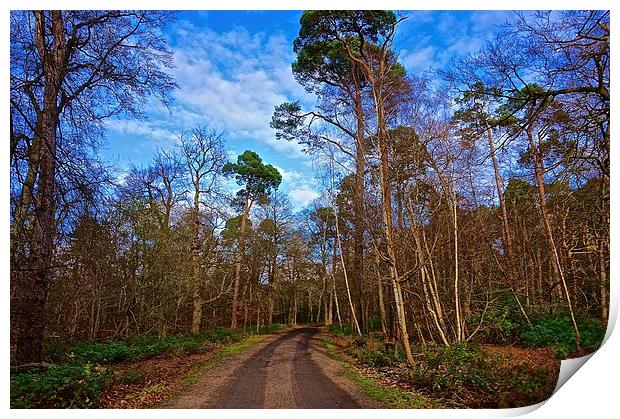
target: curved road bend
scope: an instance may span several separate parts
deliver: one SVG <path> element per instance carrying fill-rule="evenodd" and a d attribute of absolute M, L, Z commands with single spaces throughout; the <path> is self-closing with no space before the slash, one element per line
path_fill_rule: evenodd
<path fill-rule="evenodd" d="M 316 328 L 306 327 L 282 333 L 271 337 L 245 352 L 224 361 L 221 365 L 209 370 L 202 379 L 168 407 L 177 408 L 369 408 L 380 406 L 341 374 L 341 365 L 326 355 L 325 351 L 315 338 L 318 331 Z"/>

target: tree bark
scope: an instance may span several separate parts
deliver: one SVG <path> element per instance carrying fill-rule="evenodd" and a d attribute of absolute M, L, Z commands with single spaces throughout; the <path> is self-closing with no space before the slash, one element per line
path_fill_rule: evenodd
<path fill-rule="evenodd" d="M 510 287 L 521 312 L 531 327 L 531 322 L 519 298 L 514 285 L 519 283 L 514 254 L 508 216 L 503 189 L 503 182 L 499 172 L 499 167 L 491 127 L 487 125 L 487 140 L 493 166 L 496 188 L 500 205 L 502 220 L 502 244 L 505 251 L 508 262 L 508 271 L 510 276 L 508 280 Z"/>
<path fill-rule="evenodd" d="M 192 322 L 191 329 L 192 333 L 196 334 L 200 333 L 202 317 L 203 302 L 201 294 L 200 255 L 200 230 L 201 228 L 199 202 L 200 190 L 200 185 L 198 181 L 195 181 L 195 187 L 193 205 L 193 214 L 192 212 L 194 228 L 192 240 L 192 264 L 193 272 L 192 295 L 193 310 L 192 311 Z"/>
<path fill-rule="evenodd" d="M 239 234 L 236 258 L 235 275 L 233 291 L 233 297 L 231 315 L 231 328 L 233 329 L 237 327 L 238 307 L 239 292 L 241 272 L 241 266 L 243 261 L 245 232 L 251 204 L 249 192 L 245 196 L 244 206 Z"/>
<path fill-rule="evenodd" d="M 555 267 L 560 279 L 561 284 L 564 292 L 570 317 L 572 322 L 576 337 L 576 348 L 580 351 L 581 343 L 581 338 L 579 328 L 575 317 L 570 295 L 562 266 L 553 235 L 546 203 L 546 196 L 544 180 L 544 164 L 534 140 L 533 128 L 530 123 L 526 130 L 529 144 L 530 155 L 532 159 L 534 168 L 534 173 L 537 184 L 537 189 L 539 197 L 539 207 L 544 228 L 547 238 L 549 246 L 549 250 L 552 254 L 552 263 Z"/>
<path fill-rule="evenodd" d="M 357 318 L 354 305 L 352 299 L 349 285 L 348 276 L 346 268 L 343 254 L 342 249 L 342 245 L 340 240 L 339 225 L 339 221 L 337 211 L 334 211 L 335 218 L 336 232 L 336 239 L 340 255 L 341 263 L 342 265 L 349 305 L 353 321 L 353 325 L 357 333 L 361 336 L 361 330 Z"/>
<path fill-rule="evenodd" d="M 29 265 L 33 267 L 32 274 L 23 277 L 19 307 L 19 327 L 17 339 L 16 360 L 18 364 L 35 363 L 40 362 L 45 324 L 45 309 L 51 277 L 51 269 L 56 228 L 54 195 L 55 191 L 56 159 L 56 138 L 59 121 L 59 111 L 57 101 L 60 88 L 65 76 L 67 53 L 63 22 L 62 11 L 50 11 L 53 44 L 50 50 L 45 44 L 46 16 L 44 11 L 35 11 L 36 41 L 43 67 L 45 78 L 45 85 L 43 95 L 43 109 L 37 117 L 37 126 L 41 127 L 40 135 L 41 143 L 39 167 L 38 186 L 35 197 L 31 250 Z"/>

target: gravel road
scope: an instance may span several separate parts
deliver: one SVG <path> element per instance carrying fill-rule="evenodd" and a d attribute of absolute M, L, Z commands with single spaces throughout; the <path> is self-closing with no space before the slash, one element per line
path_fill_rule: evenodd
<path fill-rule="evenodd" d="M 326 354 L 317 337 L 318 329 L 309 327 L 295 329 L 271 336 L 248 350 L 228 359 L 216 367 L 209 369 L 201 379 L 167 407 L 174 408 L 361 408 L 376 408 L 380 406 L 356 386 L 342 375 L 342 366 Z"/>

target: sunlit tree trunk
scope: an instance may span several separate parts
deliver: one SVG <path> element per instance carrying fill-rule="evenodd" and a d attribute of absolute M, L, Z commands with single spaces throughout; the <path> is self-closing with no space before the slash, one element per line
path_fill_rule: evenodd
<path fill-rule="evenodd" d="M 245 233 L 247 221 L 251 204 L 249 193 L 246 193 L 239 234 L 237 250 L 236 254 L 235 275 L 233 289 L 233 295 L 231 315 L 231 328 L 236 328 L 237 326 L 239 292 L 241 273 L 242 261 L 243 263 Z"/>
<path fill-rule="evenodd" d="M 567 305 L 575 333 L 577 350 L 580 350 L 581 342 L 581 338 L 579 328 L 575 316 L 571 299 L 564 272 L 556 246 L 549 218 L 546 202 L 546 196 L 544 180 L 544 162 L 535 143 L 533 129 L 531 123 L 526 129 L 529 145 L 530 155 L 533 161 L 534 173 L 537 184 L 537 188 L 539 199 L 539 207 L 544 228 L 547 238 L 550 252 L 552 253 L 553 264 L 558 275 L 564 292 Z"/>
<path fill-rule="evenodd" d="M 361 330 L 357 318 L 354 305 L 352 299 L 349 284 L 348 276 L 343 254 L 342 245 L 340 240 L 339 221 L 337 211 L 334 211 L 335 218 L 336 234 L 336 240 L 339 251 L 342 269 L 343 269 L 343 272 L 349 305 L 353 321 L 353 325 L 358 335 L 361 335 Z"/>
<path fill-rule="evenodd" d="M 517 272 L 509 222 L 505 200 L 503 182 L 499 171 L 499 167 L 491 127 L 487 125 L 486 129 L 487 135 L 487 141 L 494 171 L 495 183 L 499 201 L 502 219 L 502 242 L 508 262 L 508 271 L 510 276 L 508 282 L 521 312 L 531 326 L 531 322 L 522 304 L 513 284 L 518 283 L 518 276 Z"/>
<path fill-rule="evenodd" d="M 201 294 L 201 271 L 200 267 L 201 263 L 200 256 L 201 251 L 200 240 L 200 232 L 201 228 L 199 204 L 200 190 L 200 186 L 199 182 L 195 182 L 194 198 L 192 211 L 193 223 L 192 250 L 192 268 L 193 272 L 192 291 L 192 322 L 191 329 L 192 333 L 196 334 L 200 333 L 202 318 L 203 301 Z"/>

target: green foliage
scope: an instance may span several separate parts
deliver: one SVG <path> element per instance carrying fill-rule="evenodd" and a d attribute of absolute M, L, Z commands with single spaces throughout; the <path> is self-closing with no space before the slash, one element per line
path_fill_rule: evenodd
<path fill-rule="evenodd" d="M 307 45 L 332 41 L 336 35 L 341 38 L 362 36 L 366 42 L 377 43 L 380 39 L 388 34 L 397 21 L 395 13 L 391 11 L 374 10 L 360 11 L 348 11 L 344 10 L 328 11 L 309 10 L 304 11 L 300 19 L 300 29 L 298 38 L 294 42 L 294 51 L 297 52 Z"/>
<path fill-rule="evenodd" d="M 519 335 L 528 325 L 526 320 L 520 310 L 513 294 L 504 294 L 488 307 L 484 315 L 483 326 L 478 336 L 484 336 L 483 341 L 491 343 L 508 344 L 513 343 L 517 340 Z M 480 316 L 472 316 L 467 318 L 468 323 L 473 330 L 480 322 Z"/>
<path fill-rule="evenodd" d="M 343 324 L 342 327 L 338 324 L 333 323 L 327 328 L 329 332 L 335 336 L 353 336 L 356 334 L 355 333 L 352 326 L 348 324 Z"/>
<path fill-rule="evenodd" d="M 198 335 L 174 335 L 163 338 L 156 336 L 134 336 L 123 342 L 116 341 L 103 343 L 95 342 L 81 342 L 72 346 L 57 342 L 49 349 L 53 351 L 47 356 L 61 363 L 43 372 L 24 372 L 11 374 L 11 408 L 80 408 L 97 407 L 101 390 L 112 381 L 112 369 L 98 364 L 112 364 L 137 360 L 163 354 L 179 355 L 206 352 L 218 345 L 243 341 L 247 336 L 255 334 L 255 331 L 227 330 L 222 327 Z M 140 371 L 128 370 L 118 378 L 124 384 L 138 384 L 144 382 L 144 376 Z M 256 341 L 225 347 L 222 352 L 225 356 L 229 351 L 237 351 Z M 266 334 L 285 326 L 280 324 L 275 324 L 270 327 L 262 328 L 259 333 Z M 67 352 L 60 353 L 61 349 Z"/>
<path fill-rule="evenodd" d="M 403 361 L 399 357 L 389 353 L 382 351 L 369 348 L 362 348 L 357 354 L 358 359 L 364 364 L 374 367 L 381 368 L 379 367 L 393 366 L 398 364 Z"/>
<path fill-rule="evenodd" d="M 532 185 L 525 181 L 517 178 L 510 178 L 505 193 L 506 206 L 509 211 L 523 212 L 535 207 L 536 197 L 536 188 Z"/>
<path fill-rule="evenodd" d="M 100 394 L 104 385 L 110 381 L 111 375 L 110 370 L 90 363 L 84 364 L 64 364 L 55 366 L 41 373 L 29 372 L 11 375 L 11 408 L 29 408 L 33 407 L 44 408 L 80 408 L 97 407 Z"/>
<path fill-rule="evenodd" d="M 96 342 L 83 342 L 76 345 L 70 357 L 83 362 L 102 363 L 108 363 L 125 361 L 130 360 L 135 358 L 137 354 L 137 350 L 128 346 L 121 342 L 98 343 Z"/>
<path fill-rule="evenodd" d="M 453 400 L 471 407 L 508 407 L 535 403 L 549 396 L 555 383 L 550 381 L 544 370 L 521 365 L 517 367 L 503 366 L 501 358 L 490 355 L 476 347 L 465 343 L 459 343 L 448 346 L 419 348 L 419 353 L 415 353 L 416 364 L 404 373 L 405 378 L 411 381 L 420 391 Z"/>
<path fill-rule="evenodd" d="M 377 315 L 373 315 L 370 319 L 367 326 L 370 331 L 372 331 L 381 329 L 381 317 Z"/>
<path fill-rule="evenodd" d="M 379 53 L 380 47 L 376 45 L 390 35 L 398 20 L 394 12 L 376 10 L 374 11 L 305 11 L 300 18 L 300 28 L 298 36 L 293 43 L 293 49 L 297 56 L 292 65 L 292 70 L 298 82 L 309 91 L 321 94 L 324 84 L 346 88 L 355 85 L 362 88 L 366 81 L 361 66 L 356 62 L 356 58 L 365 57 Z M 387 56 L 390 67 L 389 77 L 396 79 L 404 78 L 405 68 L 398 63 L 396 55 L 388 50 Z"/>
<path fill-rule="evenodd" d="M 143 382 L 145 377 L 143 373 L 139 371 L 135 370 L 128 370 L 122 374 L 119 380 L 121 382 L 125 384 L 138 384 Z"/>
<path fill-rule="evenodd" d="M 522 342 L 525 346 L 532 347 L 550 347 L 555 349 L 557 357 L 561 359 L 565 358 L 571 353 L 576 350 L 576 339 L 575 334 L 571 320 L 567 314 L 561 315 L 543 315 L 538 317 L 534 320 L 532 328 L 523 331 L 520 336 Z M 582 340 L 582 347 L 587 350 L 596 350 L 601 344 L 605 334 L 606 328 L 604 324 L 597 320 L 591 319 L 580 319 L 578 322 Z"/>
<path fill-rule="evenodd" d="M 227 176 L 234 176 L 238 184 L 245 187 L 237 194 L 248 195 L 253 198 L 259 198 L 268 196 L 272 191 L 278 188 L 282 180 L 282 176 L 276 168 L 269 164 L 265 165 L 257 153 L 250 150 L 247 150 L 237 157 L 237 163 L 228 162 L 223 167 L 223 174 Z"/>
<path fill-rule="evenodd" d="M 405 388 L 415 388 L 419 395 L 415 396 L 419 400 L 431 398 L 447 406 L 490 408 L 523 406 L 536 403 L 549 397 L 555 385 L 555 376 L 544 369 L 531 367 L 527 365 L 506 365 L 500 357 L 491 355 L 474 345 L 466 343 L 456 343 L 449 346 L 426 346 L 413 348 L 415 363 L 412 367 L 407 364 L 405 355 L 402 350 L 395 350 L 394 346 L 368 340 L 367 345 L 361 349 L 351 344 L 344 353 L 350 355 L 364 365 L 375 369 L 375 373 L 406 384 Z M 333 353 L 333 345 L 329 343 L 328 347 Z"/>

